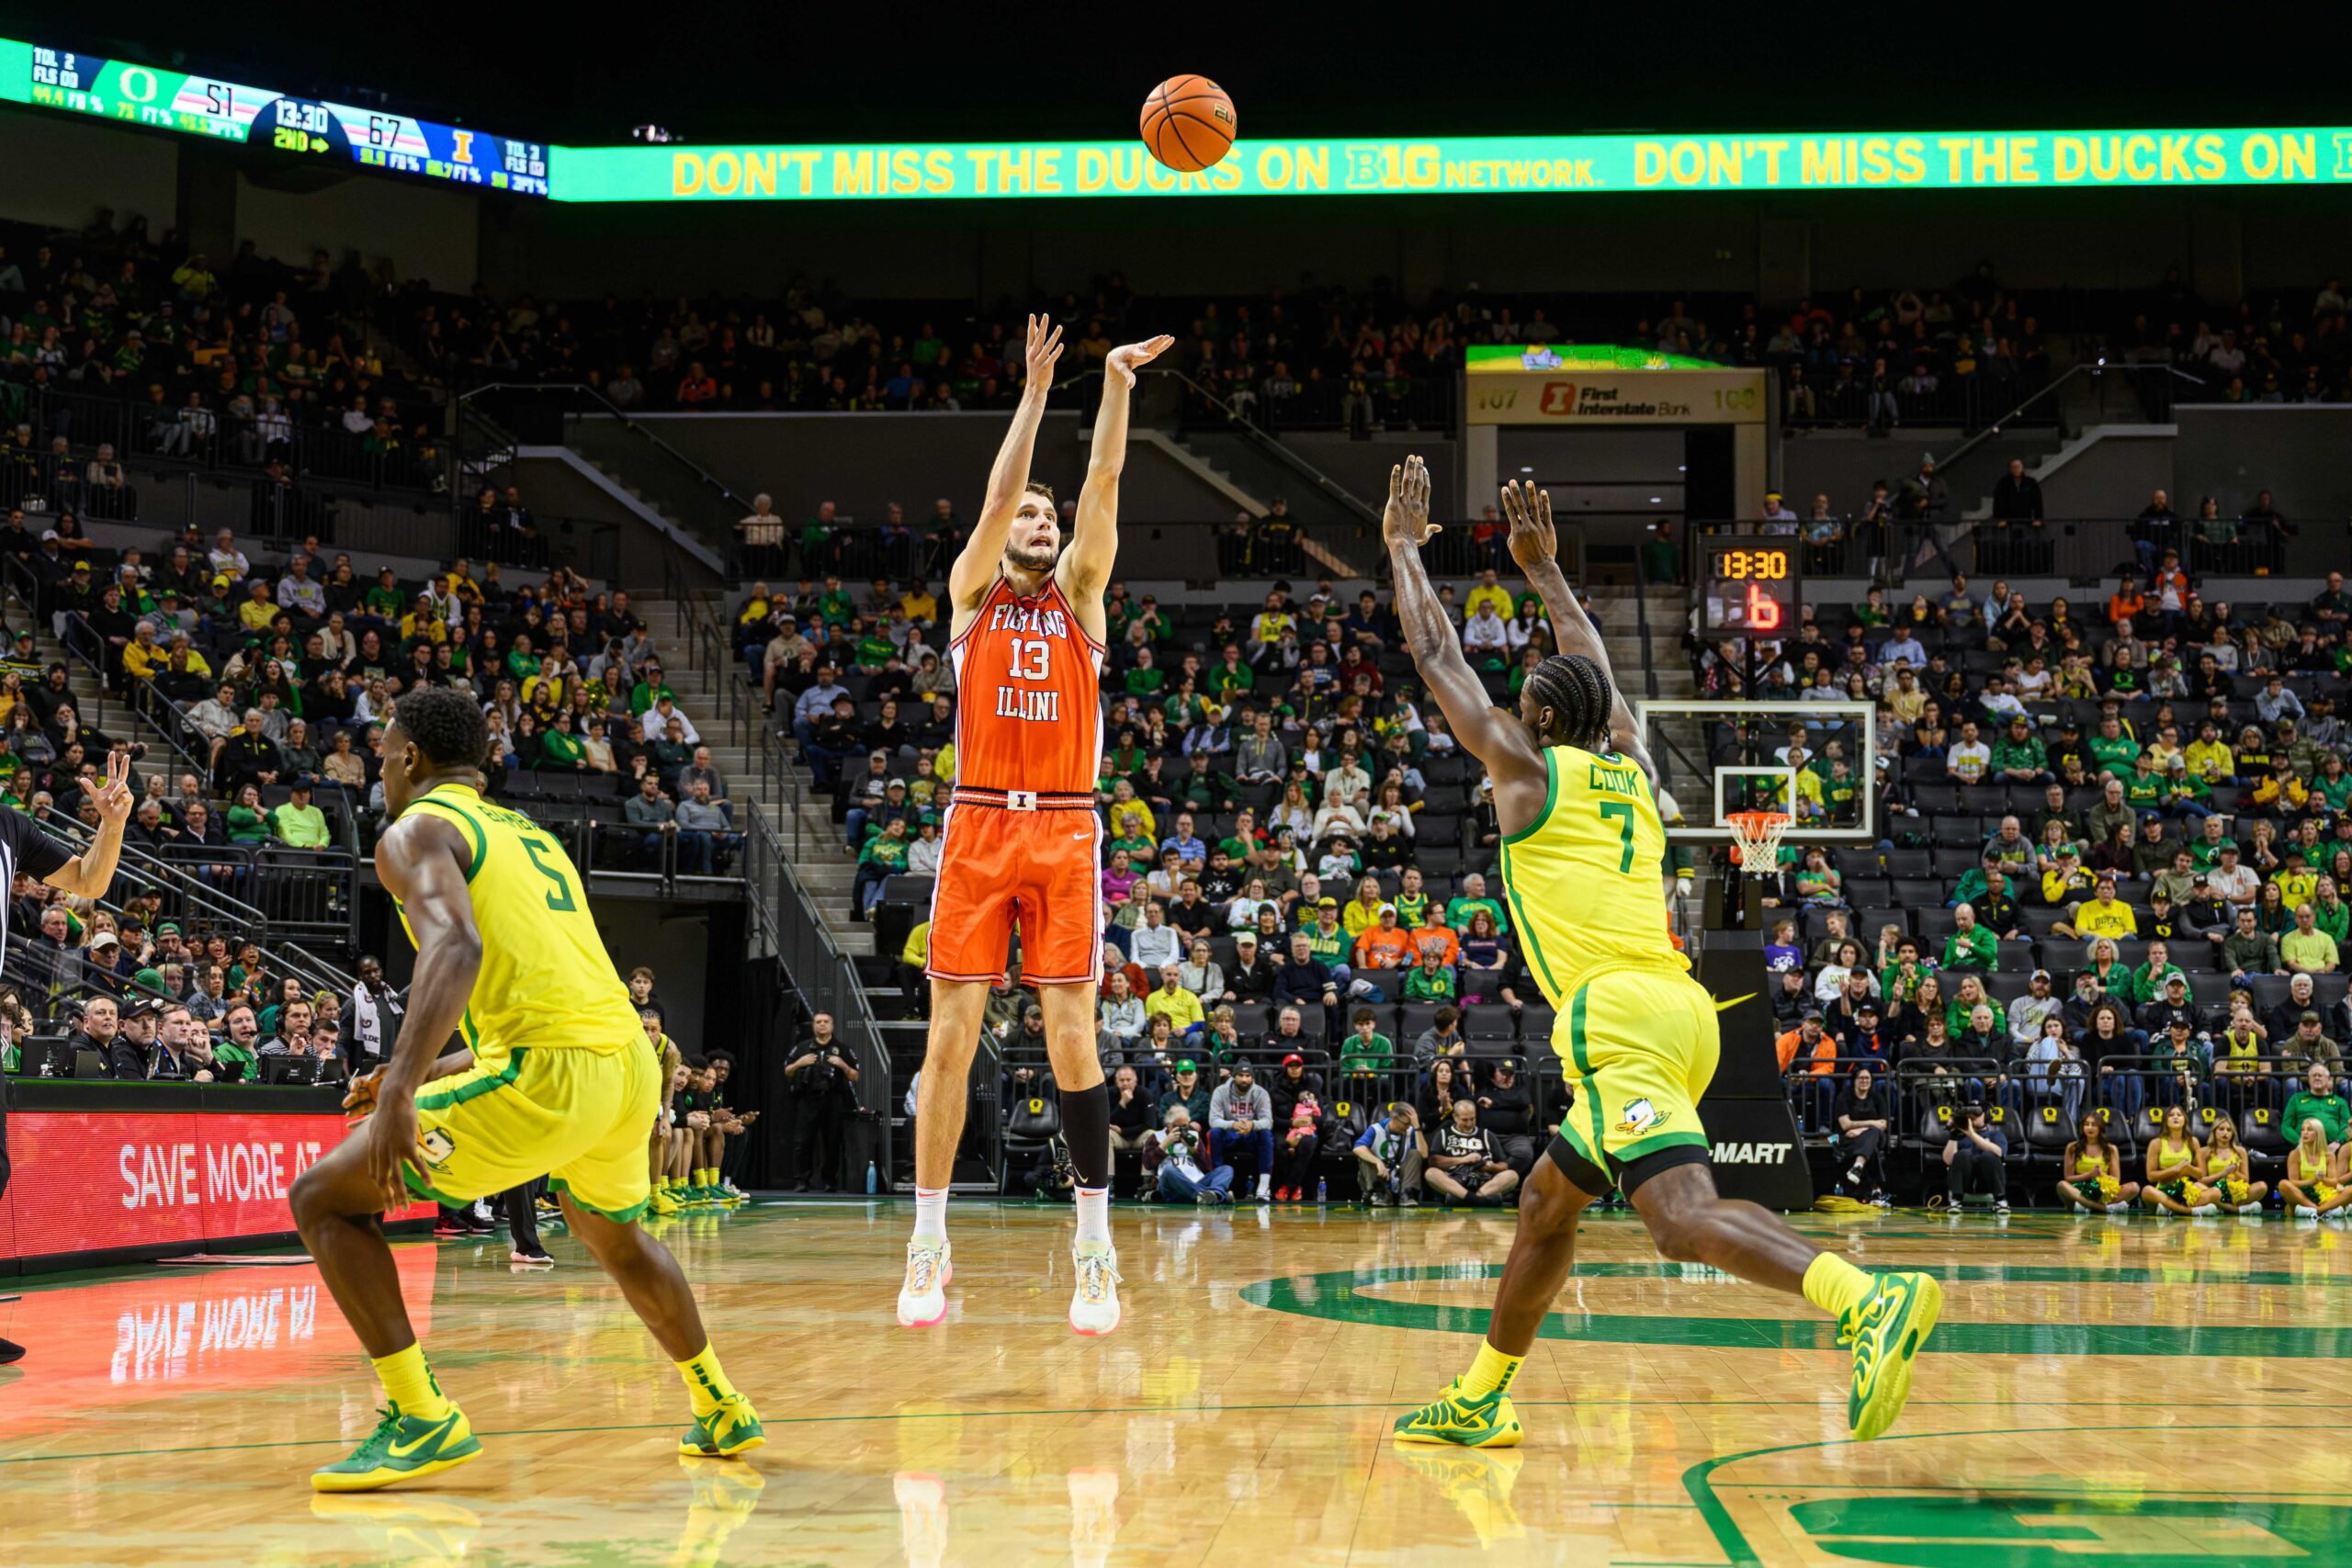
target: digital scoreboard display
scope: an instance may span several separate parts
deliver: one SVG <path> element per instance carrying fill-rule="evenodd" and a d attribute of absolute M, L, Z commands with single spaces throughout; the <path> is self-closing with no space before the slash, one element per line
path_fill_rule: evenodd
<path fill-rule="evenodd" d="M 1702 547 L 1700 584 L 1702 633 L 1721 637 L 1778 638 L 1793 632 L 1801 602 L 1798 544 L 1792 536 L 1737 536 L 1707 540 Z"/>
<path fill-rule="evenodd" d="M 83 53 L 34 42 L 0 52 L 0 70 L 23 69 L 23 80 L 0 84 L 0 97 L 130 125 L 237 142 L 275 157 L 311 158 L 531 196 L 549 194 L 547 144 L 441 124 L 382 108 L 365 108 L 291 96 L 219 79 Z"/>

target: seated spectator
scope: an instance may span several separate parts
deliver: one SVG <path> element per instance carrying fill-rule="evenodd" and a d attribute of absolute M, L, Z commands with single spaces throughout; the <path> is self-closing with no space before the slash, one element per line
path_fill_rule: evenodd
<path fill-rule="evenodd" d="M 269 830 L 277 843 L 287 848 L 314 850 L 332 847 L 332 836 L 324 814 L 312 802 L 312 785 L 306 780 L 299 780 L 291 785 L 288 800 L 268 812 Z"/>
<path fill-rule="evenodd" d="M 1532 1173 L 1536 1154 L 1533 1102 L 1531 1089 L 1521 1075 L 1518 1059 L 1506 1055 L 1493 1062 L 1488 1081 L 1476 1095 L 1479 1125 L 1493 1136 L 1502 1157 L 1522 1181 Z"/>
<path fill-rule="evenodd" d="M 2335 1085 L 2335 1073 L 2326 1062 L 2313 1061 L 2305 1071 L 2302 1087 L 2289 1098 L 2281 1117 L 2281 1128 L 2301 1128 L 2308 1122 L 2318 1122 L 2325 1143 L 2331 1146 L 2343 1145 L 2352 1134 L 2352 1103 Z"/>
<path fill-rule="evenodd" d="M 1840 1169 L 1837 1179 L 1838 1190 L 1881 1207 L 1891 1206 L 1885 1189 L 1883 1152 L 1892 1138 L 1892 1106 L 1872 1068 L 1858 1066 L 1831 1108 L 1831 1141 Z"/>
<path fill-rule="evenodd" d="M 2112 874 L 2099 876 L 2094 899 L 2068 906 L 2061 919 L 2052 927 L 2053 935 L 2066 938 L 2087 939 L 2097 938 L 2125 939 L 2138 935 L 2137 916 L 2132 908 L 2117 899 L 2117 885 Z"/>
<path fill-rule="evenodd" d="M 1221 1161 L 1234 1166 L 1237 1180 L 1256 1176 L 1255 1198 L 1268 1201 L 1276 1161 L 1272 1101 L 1267 1090 L 1254 1082 L 1254 1069 L 1246 1060 L 1234 1063 L 1230 1077 L 1211 1094 L 1210 1110 L 1211 1148 Z"/>
<path fill-rule="evenodd" d="M 1153 1126 L 1151 1097 L 1143 1090 L 1137 1068 L 1129 1065 L 1116 1066 L 1111 1081 L 1110 1141 L 1114 1153 L 1141 1152 L 1146 1147 Z"/>
<path fill-rule="evenodd" d="M 2338 972 L 2341 955 L 2335 939 L 2317 927 L 2315 905 L 2304 901 L 2294 908 L 2294 929 L 2278 939 L 2278 961 L 2289 973 L 2300 975 L 2327 975 Z"/>
<path fill-rule="evenodd" d="M 1836 1041 L 1825 1029 L 1825 1015 L 1818 1007 L 1806 1007 L 1796 1028 L 1777 1037 L 1774 1049 L 1781 1071 L 1784 1074 L 1798 1071 L 1820 1074 L 1829 1073 L 1836 1052 Z"/>
<path fill-rule="evenodd" d="M 696 779 L 692 783 L 690 795 L 675 806 L 673 819 L 677 825 L 681 868 L 686 874 L 709 875 L 724 869 L 726 855 L 737 840 L 727 815 L 713 799 L 708 779 Z M 869 899 L 862 908 L 868 914 L 881 894 L 878 881 L 871 889 Z M 905 821 L 898 821 L 899 842 L 906 842 Z M 906 870 L 906 861 L 900 859 L 899 871 Z"/>
<path fill-rule="evenodd" d="M 1147 997 L 1145 1003 L 1147 1016 L 1164 1014 L 1169 1018 L 1172 1031 L 1180 1036 L 1204 1025 L 1205 1014 L 1201 997 L 1182 987 L 1181 964 L 1170 962 L 1161 966 L 1159 973 L 1160 985 Z"/>
<path fill-rule="evenodd" d="M 2233 984 L 2242 984 L 2248 976 L 2275 974 L 2284 972 L 2277 939 L 2258 928 L 2256 909 L 2250 905 L 2240 905 L 2235 910 L 2234 927 L 2221 941 L 2221 958 Z"/>
<path fill-rule="evenodd" d="M 1113 971 L 1103 988 L 1099 1005 L 1099 1049 L 1104 1061 L 1118 1063 L 1139 1045 L 1148 1029 L 1148 1017 L 1142 1000 L 1134 994 L 1124 967 Z"/>
<path fill-rule="evenodd" d="M 1510 1201 L 1521 1182 L 1519 1172 L 1505 1160 L 1496 1136 L 1479 1125 L 1479 1109 L 1472 1100 L 1456 1099 L 1452 1120 L 1437 1130 L 1428 1155 L 1423 1181 L 1431 1191 L 1473 1205 L 1499 1205 Z"/>
<path fill-rule="evenodd" d="M 1963 903 L 1954 908 L 1955 931 L 1947 940 L 1942 964 L 1945 970 L 1973 970 L 1990 974 L 1996 968 L 1997 942 L 1995 933 L 1978 925 L 1975 909 L 1972 905 Z"/>
<path fill-rule="evenodd" d="M 639 793 L 624 803 L 625 820 L 638 830 L 638 863 L 648 870 L 661 870 L 666 843 L 676 831 L 674 803 L 662 792 L 659 777 L 649 772 L 639 782 Z"/>
<path fill-rule="evenodd" d="M 1429 1152 L 1413 1108 L 1402 1100 L 1388 1103 L 1385 1119 L 1373 1123 L 1356 1140 L 1351 1151 L 1356 1168 L 1360 1200 L 1368 1206 L 1418 1206 L 1426 1181 Z"/>

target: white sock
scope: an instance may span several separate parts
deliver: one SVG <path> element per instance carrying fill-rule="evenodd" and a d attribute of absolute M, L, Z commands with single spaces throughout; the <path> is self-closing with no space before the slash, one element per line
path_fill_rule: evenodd
<path fill-rule="evenodd" d="M 1263 1198 L 1269 1194 L 1271 1179 L 1270 1175 L 1261 1173 L 1257 1178 L 1256 1196 Z"/>
<path fill-rule="evenodd" d="M 1081 1244 L 1111 1241 L 1108 1219 L 1108 1187 L 1090 1189 L 1080 1185 L 1075 1190 L 1075 1203 L 1077 1217 L 1077 1241 Z"/>
<path fill-rule="evenodd" d="M 945 1213 L 949 1194 L 947 1190 L 924 1190 L 918 1187 L 916 1193 L 914 1239 L 945 1241 Z"/>

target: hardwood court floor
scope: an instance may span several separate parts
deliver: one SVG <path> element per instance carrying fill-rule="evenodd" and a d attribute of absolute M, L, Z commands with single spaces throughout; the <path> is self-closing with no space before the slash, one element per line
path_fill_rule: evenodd
<path fill-rule="evenodd" d="M 678 1460 L 684 1398 L 673 1372 L 574 1243 L 551 1233 L 558 1270 L 514 1274 L 500 1246 L 417 1243 L 398 1249 L 413 1311 L 446 1387 L 466 1405 L 488 1454 L 417 1491 L 314 1503 L 305 1475 L 366 1433 L 378 1391 L 309 1266 L 136 1270 L 29 1287 L 0 1324 L 34 1354 L 0 1375 L 0 1563 L 1094 1564 L 1428 1563 L 1431 1552 L 1577 1564 L 1915 1563 L 2352 1562 L 2352 1232 L 2314 1223 L 1892 1214 L 1797 1222 L 1868 1264 L 1927 1267 L 1950 1282 L 1949 1307 L 1896 1432 L 1868 1446 L 1843 1440 L 1846 1358 L 1804 1303 L 1656 1258 L 1629 1218 L 1588 1221 L 1579 1269 L 1515 1390 L 1530 1443 L 1493 1456 L 1391 1447 L 1388 1422 L 1466 1363 L 1512 1224 L 1490 1213 L 1122 1210 L 1125 1324 L 1099 1341 L 1068 1332 L 1067 1212 L 958 1201 L 950 1318 L 920 1334 L 889 1320 L 909 1213 L 893 1204 L 780 1205 L 671 1223 L 665 1234 L 699 1285 L 725 1365 L 761 1406 L 772 1441 L 744 1464 Z"/>

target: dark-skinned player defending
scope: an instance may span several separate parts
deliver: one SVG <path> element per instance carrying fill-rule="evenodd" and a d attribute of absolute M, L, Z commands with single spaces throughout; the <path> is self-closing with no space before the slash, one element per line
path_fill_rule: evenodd
<path fill-rule="evenodd" d="M 1107 626 L 1103 592 L 1116 557 L 1118 494 L 1136 370 L 1170 344 L 1165 335 L 1109 353 L 1086 477 L 1066 547 L 1052 491 L 1029 479 L 1031 457 L 1061 338 L 1044 316 L 1028 323 L 1022 398 L 992 469 L 977 526 L 951 569 L 949 658 L 956 676 L 956 779 L 944 821 L 930 925 L 932 1019 L 918 1096 L 915 1220 L 896 1318 L 902 1326 L 929 1327 L 944 1318 L 951 1268 L 945 1217 L 949 1184 L 969 1100 L 968 1078 L 990 987 L 1001 981 L 1016 929 L 1024 982 L 1038 988 L 1068 1151 L 1076 1175 L 1071 1328 L 1090 1337 L 1112 1332 L 1120 1321 L 1115 1253 L 1108 1226 L 1109 1101 L 1096 1045 L 1096 998 L 1101 964 L 1102 830 L 1092 791 L 1104 748 L 1100 688 Z"/>
<path fill-rule="evenodd" d="M 662 1099 L 657 1058 L 599 937 L 571 862 L 535 822 L 483 801 L 477 787 L 488 738 L 481 707 L 457 689 L 423 687 L 401 695 L 383 740 L 385 803 L 393 821 L 376 849 L 376 867 L 418 950 L 405 1021 L 391 1060 L 356 1088 L 351 1105 L 368 1113 L 365 1125 L 298 1179 L 290 1194 L 295 1219 L 330 1291 L 372 1360 L 389 1398 L 377 1429 L 348 1457 L 312 1474 L 319 1492 L 370 1491 L 450 1469 L 481 1453 L 463 1413 L 440 1392 L 410 1325 L 379 1215 L 419 1196 L 458 1204 L 550 1174 L 567 1222 L 681 1371 L 695 1417 L 678 1447 L 688 1457 L 731 1458 L 764 1441 L 751 1403 L 729 1386 L 712 1352 L 692 1292 L 673 1256 L 636 1223 L 650 1202 L 645 1139 Z M 469 1049 L 437 1056 L 455 1032 Z"/>
<path fill-rule="evenodd" d="M 1463 743 L 1485 764 L 1493 781 L 1507 895 L 1532 970 L 1557 1014 L 1554 1043 L 1576 1099 L 1520 1200 L 1520 1224 L 1475 1364 L 1433 1402 L 1394 1423 L 1397 1441 L 1484 1448 L 1516 1446 L 1522 1435 L 1508 1390 L 1571 1269 L 1579 1213 L 1613 1185 L 1624 1191 L 1665 1258 L 1702 1263 L 1806 1299 L 1838 1320 L 1839 1342 L 1854 1348 L 1848 1416 L 1855 1438 L 1875 1438 L 1894 1420 L 1908 1395 L 1913 1359 L 1941 1308 L 1938 1283 L 1922 1273 L 1870 1274 L 1815 1247 L 1760 1206 L 1717 1196 L 1697 1106 L 1714 1073 L 1720 1044 L 1714 1003 L 1669 938 L 1663 891 L 1664 830 L 1656 805 L 1654 771 L 1628 707 L 1613 688 L 1603 642 L 1556 564 L 1548 495 L 1530 485 L 1503 488 L 1510 551 L 1545 606 L 1561 647 L 1524 682 L 1515 713 L 1491 705 L 1425 572 L 1419 548 L 1431 535 L 1427 469 L 1417 457 L 1394 472 L 1384 523 L 1400 620 L 1422 678 Z"/>

